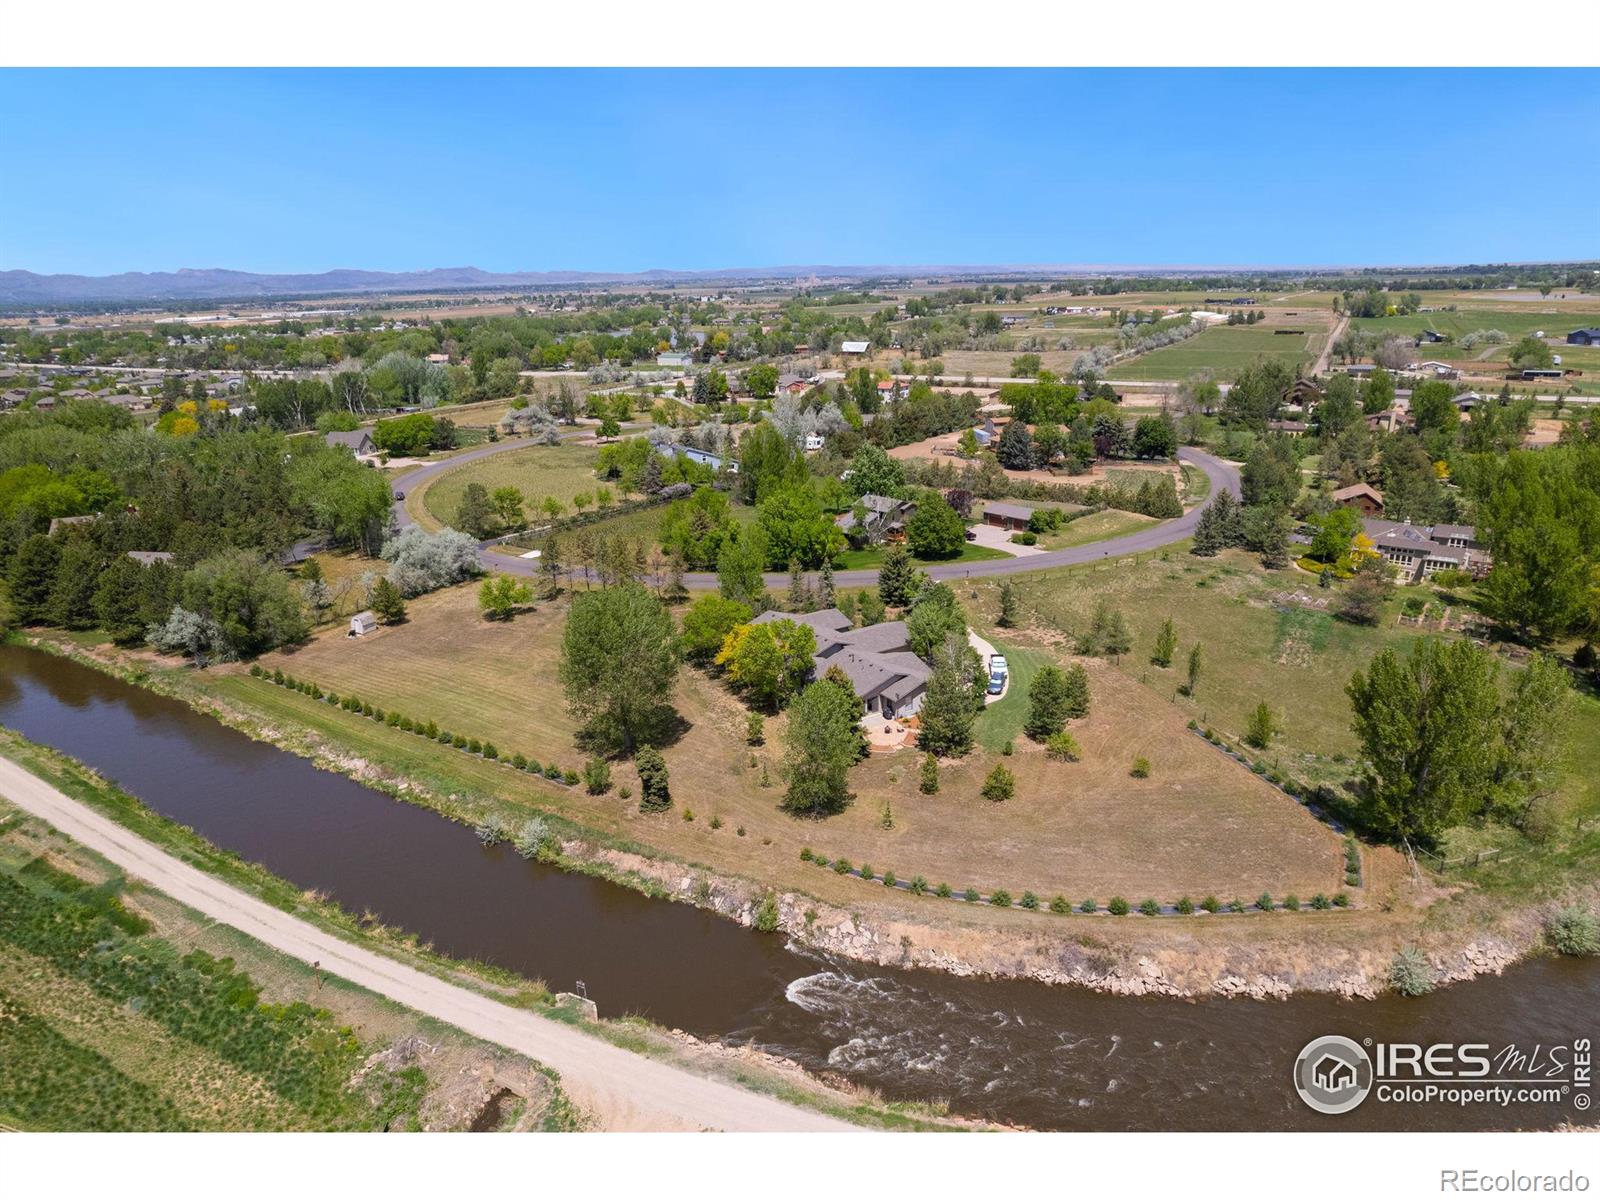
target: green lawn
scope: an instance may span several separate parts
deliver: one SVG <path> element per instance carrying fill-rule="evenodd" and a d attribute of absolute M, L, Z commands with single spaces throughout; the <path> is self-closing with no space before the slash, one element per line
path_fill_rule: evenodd
<path fill-rule="evenodd" d="M 991 751 L 999 752 L 1007 742 L 1020 738 L 1029 710 L 1028 691 L 1039 668 L 1050 661 L 1050 657 L 1043 652 L 1017 648 L 990 637 L 997 651 L 1006 657 L 1010 678 L 1007 694 L 1003 698 L 987 707 L 976 723 L 975 732 L 978 743 Z"/>
<path fill-rule="evenodd" d="M 1235 378 L 1241 370 L 1260 358 L 1282 362 L 1292 367 L 1308 362 L 1313 358 L 1312 345 L 1321 345 L 1322 325 L 1318 322 L 1306 322 L 1306 333 L 1297 335 L 1278 335 L 1270 323 L 1247 326 L 1216 325 L 1182 342 L 1153 351 L 1118 364 L 1107 373 L 1113 379 L 1180 380 L 1202 371 L 1209 371 L 1214 378 L 1225 381 Z"/>
<path fill-rule="evenodd" d="M 1039 536 L 1037 544 L 1039 548 L 1053 551 L 1120 537 L 1160 523 L 1160 519 L 1114 509 L 1104 509 L 1069 522 L 1056 532 Z"/>
<path fill-rule="evenodd" d="M 464 492 L 470 483 L 480 483 L 490 492 L 506 484 L 520 489 L 531 509 L 551 495 L 570 509 L 574 495 L 593 492 L 601 482 L 594 477 L 597 451 L 591 447 L 560 445 L 531 447 L 488 456 L 444 473 L 425 486 L 420 503 L 427 516 L 439 524 L 453 524 Z"/>

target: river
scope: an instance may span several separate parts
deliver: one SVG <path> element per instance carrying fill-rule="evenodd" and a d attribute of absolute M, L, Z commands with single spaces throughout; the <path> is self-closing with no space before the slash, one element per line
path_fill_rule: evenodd
<path fill-rule="evenodd" d="M 637 1013 L 698 1036 L 754 1045 L 874 1087 L 891 1098 L 948 1100 L 956 1112 L 1052 1129 L 1493 1129 L 1545 1127 L 1584 1116 L 1563 1103 L 1501 1107 L 1366 1103 L 1343 1117 L 1322 1116 L 1301 1105 L 1289 1079 L 1294 1058 L 1309 1039 L 1329 1032 L 1384 1041 L 1468 1041 L 1529 1046 L 1595 1036 L 1600 1000 L 1600 962 L 1542 958 L 1420 998 L 1349 1001 L 1312 993 L 1281 1001 L 1117 997 L 1079 989 L 882 968 L 819 956 L 684 905 L 651 900 L 619 886 L 525 861 L 507 846 L 483 848 L 472 831 L 243 735 L 186 706 L 70 661 L 18 646 L 0 646 L 0 723 L 89 764 L 159 812 L 305 888 L 320 889 L 348 909 L 415 932 L 448 955 L 491 961 L 567 990 L 581 979 L 605 1016 Z"/>

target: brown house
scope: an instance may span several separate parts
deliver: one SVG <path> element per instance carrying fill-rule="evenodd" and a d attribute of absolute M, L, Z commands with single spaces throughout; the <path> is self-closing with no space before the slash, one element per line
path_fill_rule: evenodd
<path fill-rule="evenodd" d="M 1355 509 L 1365 517 L 1382 516 L 1384 501 L 1381 493 L 1363 482 L 1333 491 L 1331 498 L 1337 505 Z"/>
<path fill-rule="evenodd" d="M 1013 531 L 1026 530 L 1035 510 L 1028 506 L 997 502 L 986 503 L 983 516 L 984 524 Z"/>

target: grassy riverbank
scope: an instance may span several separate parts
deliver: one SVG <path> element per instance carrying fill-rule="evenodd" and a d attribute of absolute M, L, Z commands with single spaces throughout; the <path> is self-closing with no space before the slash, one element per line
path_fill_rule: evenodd
<path fill-rule="evenodd" d="M 732 1051 L 666 1033 L 636 1018 L 593 1022 L 555 999 L 543 984 L 486 964 L 462 962 L 441 956 L 409 934 L 345 912 L 318 895 L 302 891 L 259 866 L 209 844 L 191 830 L 161 817 L 81 764 L 0 727 L 0 753 L 42 779 L 187 862 L 295 916 L 455 984 L 574 1026 L 623 1048 L 865 1126 L 886 1129 L 945 1129 L 966 1127 L 927 1105 L 884 1102 L 867 1090 L 823 1087 L 790 1063 L 751 1051 Z M 0 885 L 6 868 L 5 845 L 20 837 L 68 849 L 85 863 L 98 860 L 54 831 L 0 802 Z M 238 934 L 197 920 L 190 914 L 184 929 L 186 936 L 205 924 L 210 942 L 243 963 L 241 952 L 254 946 L 271 977 L 316 976 Z M 552 1084 L 536 1111 L 528 1103 L 505 1109 L 504 1127 L 528 1128 L 534 1115 L 542 1128 L 573 1128 L 579 1119 L 547 1073 L 529 1064 Z M 407 1104 L 426 1116 L 429 1095 L 416 1075 L 407 1075 Z M 147 889 L 140 889 L 139 920 L 148 911 L 182 908 Z M 432 1041 L 445 1026 L 410 1014 Z M 0 1114 L 30 1127 L 41 1123 L 27 1121 L 0 1103 Z M 372 996 L 366 999 L 401 1014 L 409 1011 Z M 365 997 L 361 990 L 333 980 L 331 987 Z M 0 1005 L 4 1005 L 4 962 L 0 960 Z M 69 1116 L 51 1127 L 80 1128 Z M 176 1121 L 166 1109 L 151 1108 L 158 1118 Z M 314 977 L 317 989 L 331 986 L 327 978 Z M 346 1127 L 312 1121 L 307 1128 Z M 126 893 L 120 881 L 107 894 Z M 449 1031 L 466 1045 L 474 1040 Z M 30 862 L 39 855 L 13 854 Z M 101 862 L 104 879 L 114 874 Z"/>

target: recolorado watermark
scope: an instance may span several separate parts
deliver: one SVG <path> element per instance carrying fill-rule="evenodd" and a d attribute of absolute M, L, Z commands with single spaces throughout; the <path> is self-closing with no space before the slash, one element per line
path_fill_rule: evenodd
<path fill-rule="evenodd" d="M 1370 1098 L 1380 1103 L 1513 1106 L 1521 1104 L 1568 1104 L 1577 1114 L 1588 1111 L 1592 1102 L 1593 1059 L 1591 1039 L 1530 1047 L 1463 1042 L 1420 1043 L 1359 1041 L 1340 1035 L 1326 1035 L 1309 1042 L 1296 1059 L 1293 1072 L 1296 1091 L 1308 1106 L 1329 1116 L 1350 1112 Z"/>
<path fill-rule="evenodd" d="M 1469 1168 L 1465 1169 L 1440 1169 L 1440 1192 L 1445 1193 L 1482 1194 L 1583 1193 L 1590 1189 L 1590 1180 L 1587 1175 L 1572 1170 L 1558 1174 L 1552 1173 L 1483 1171 Z"/>

